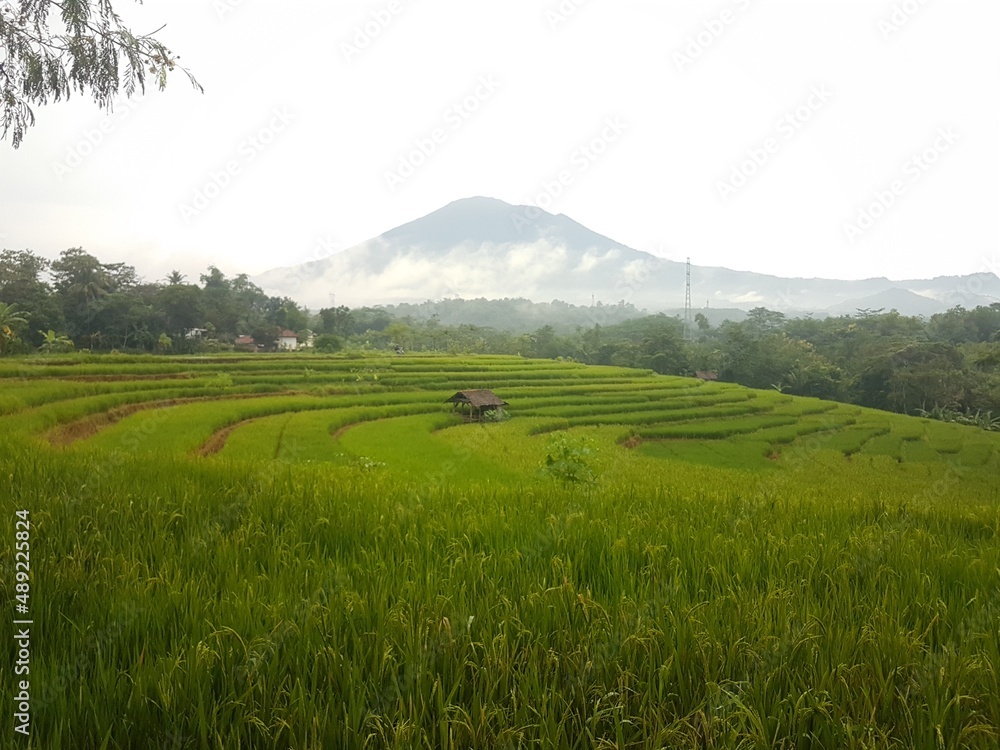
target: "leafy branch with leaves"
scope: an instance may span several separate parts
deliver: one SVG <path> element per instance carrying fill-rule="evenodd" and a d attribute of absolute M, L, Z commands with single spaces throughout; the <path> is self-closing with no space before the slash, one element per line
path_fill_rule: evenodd
<path fill-rule="evenodd" d="M 14 148 L 19 147 L 27 129 L 36 123 L 32 106 L 68 99 L 73 91 L 90 95 L 99 106 L 109 110 L 120 91 L 130 97 L 138 90 L 144 92 L 148 75 L 163 91 L 169 73 L 177 69 L 183 72 L 196 90 L 204 91 L 190 71 L 178 65 L 178 57 L 155 36 L 163 27 L 148 34 L 137 34 L 125 26 L 109 0 L 62 0 L 21 0 L 14 2 L 0 0 L 0 138 L 10 137 Z"/>

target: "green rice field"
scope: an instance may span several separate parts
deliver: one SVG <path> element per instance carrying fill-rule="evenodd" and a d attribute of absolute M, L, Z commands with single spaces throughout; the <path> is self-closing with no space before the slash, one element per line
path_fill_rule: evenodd
<path fill-rule="evenodd" d="M 8 717 L 0 747 L 97 749 L 476 748 L 885 748 L 941 750 L 1000 747 L 1000 435 L 966 426 L 638 370 L 500 357 L 281 355 L 203 357 L 58 356 L 0 360 L 0 478 L 6 538 L 0 546 L 7 616 L 0 623 L 9 654 L 0 682 Z M 14 620 L 30 617 L 30 735 L 13 732 L 17 676 Z M 458 390 L 489 388 L 509 403 L 506 421 L 468 424 L 444 401 Z M 17 511 L 30 516 L 30 595 L 27 615 L 18 612 L 15 548 Z M 581 482 L 551 466 L 562 449 L 586 469 Z"/>

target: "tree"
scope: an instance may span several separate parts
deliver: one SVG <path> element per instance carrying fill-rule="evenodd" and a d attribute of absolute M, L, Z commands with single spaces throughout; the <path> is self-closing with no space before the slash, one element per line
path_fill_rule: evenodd
<path fill-rule="evenodd" d="M 0 355 L 5 354 L 18 337 L 16 330 L 18 326 L 26 324 L 27 320 L 23 313 L 14 305 L 4 303 L 0 303 Z"/>
<path fill-rule="evenodd" d="M 41 283 L 40 276 L 49 269 L 50 262 L 46 259 L 36 255 L 28 250 L 20 251 L 4 249 L 0 254 L 0 289 L 6 291 L 8 287 L 20 285 Z"/>
<path fill-rule="evenodd" d="M 13 148 L 19 147 L 27 128 L 36 123 L 32 106 L 68 99 L 72 92 L 88 93 L 101 108 L 110 109 L 120 91 L 130 98 L 137 90 L 144 92 L 147 74 L 151 76 L 161 91 L 165 88 L 168 74 L 178 68 L 177 56 L 152 34 L 135 34 L 124 25 L 108 0 L 75 0 L 69 3 L 50 0 L 15 0 L 0 3 L 0 136 L 5 139 L 10 132 Z M 204 90 L 190 72 L 180 67 L 197 91 Z M 59 17 L 53 23 L 50 16 L 54 9 Z M 59 32 L 53 31 L 49 24 L 58 26 Z"/>
<path fill-rule="evenodd" d="M 412 343 L 413 329 L 408 325 L 401 322 L 393 322 L 385 329 L 390 341 L 390 345 L 400 346 L 407 350 L 412 347 Z"/>
<path fill-rule="evenodd" d="M 277 339 L 281 332 L 281 328 L 269 323 L 263 322 L 251 329 L 251 336 L 259 347 L 266 351 L 275 351 L 277 348 Z"/>
<path fill-rule="evenodd" d="M 62 252 L 59 258 L 51 264 L 56 291 L 63 295 L 64 303 L 72 306 L 84 306 L 111 291 L 112 280 L 105 266 L 95 257 L 86 252 L 79 246 Z"/>
<path fill-rule="evenodd" d="M 350 310 L 345 306 L 333 308 L 326 308 L 320 309 L 319 314 L 321 321 L 319 328 L 321 333 L 333 334 L 344 337 L 348 336 L 353 332 L 354 320 Z"/>
<path fill-rule="evenodd" d="M 225 276 L 218 267 L 211 265 L 207 268 L 207 273 L 200 275 L 200 279 L 203 285 L 204 289 L 216 288 L 227 289 L 231 288 L 231 283 L 227 280 Z"/>
<path fill-rule="evenodd" d="M 908 413 L 918 408 L 926 409 L 935 406 L 953 408 L 961 404 L 965 397 L 968 375 L 963 369 L 962 357 L 955 346 L 949 343 L 935 342 L 930 343 L 912 342 L 898 348 L 890 349 L 871 359 L 858 377 L 855 388 L 858 400 L 862 405 Z"/>
<path fill-rule="evenodd" d="M 531 356 L 539 358 L 554 358 L 559 355 L 558 345 L 554 329 L 551 325 L 545 325 L 535 331 L 532 337 L 533 341 L 530 350 Z"/>
<path fill-rule="evenodd" d="M 314 345 L 315 351 L 326 353 L 333 353 L 339 351 L 343 348 L 343 340 L 338 336 L 334 334 L 321 334 L 315 338 Z"/>
<path fill-rule="evenodd" d="M 681 331 L 674 326 L 668 324 L 659 326 L 648 334 L 640 344 L 644 355 L 643 364 L 659 374 L 674 375 L 684 374 L 689 368 L 689 361 L 685 350 Z"/>
<path fill-rule="evenodd" d="M 17 305 L 21 311 L 30 311 L 32 325 L 44 329 L 51 328 L 57 330 L 64 329 L 65 323 L 61 305 L 58 298 L 52 294 L 52 288 L 41 278 L 50 269 L 50 262 L 27 250 L 20 251 L 4 250 L 0 255 L 0 302 Z M 38 346 L 42 339 L 35 333 L 29 331 L 25 335 L 31 342 L 31 346 Z"/>
<path fill-rule="evenodd" d="M 765 334 L 780 331 L 786 322 L 784 313 L 773 311 L 763 307 L 757 307 L 750 310 L 743 327 L 754 337 L 759 337 Z"/>
<path fill-rule="evenodd" d="M 134 267 L 121 263 L 105 264 L 79 247 L 63 251 L 57 260 L 50 264 L 56 292 L 60 301 L 68 334 L 77 341 L 78 346 L 83 339 L 91 349 L 100 347 L 102 339 L 102 322 L 97 319 L 102 307 L 101 303 L 109 295 L 134 292 L 140 284 Z"/>
<path fill-rule="evenodd" d="M 307 327 L 309 317 L 307 312 L 299 308 L 298 304 L 289 298 L 284 298 L 280 300 L 280 305 L 275 312 L 273 318 L 275 324 L 283 329 L 289 329 L 293 331 L 297 331 Z"/>
<path fill-rule="evenodd" d="M 128 292 L 115 292 L 102 297 L 91 305 L 91 324 L 94 330 L 98 330 L 105 334 L 104 344 L 109 347 L 124 349 L 137 346 L 141 339 L 151 339 L 150 329 L 158 327 L 159 318 L 151 307 L 138 296 Z"/>
<path fill-rule="evenodd" d="M 200 327 L 204 321 L 202 305 L 202 290 L 195 285 L 183 284 L 178 284 L 162 287 L 156 299 L 157 307 L 163 312 L 166 331 L 182 340 L 189 329 Z"/>

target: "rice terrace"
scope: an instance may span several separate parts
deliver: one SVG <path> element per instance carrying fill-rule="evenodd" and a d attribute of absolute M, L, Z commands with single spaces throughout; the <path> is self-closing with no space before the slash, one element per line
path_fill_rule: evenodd
<path fill-rule="evenodd" d="M 959 425 L 649 371 L 507 356 L 284 356 L 58 356 L 26 358 L 0 365 L 0 447 L 4 455 L 5 515 L 31 508 L 34 728 L 24 746 L 42 748 L 409 748 L 995 748 L 1000 740 L 1000 435 Z M 488 389 L 507 404 L 470 421 L 449 401 L 457 392 Z M 2 584 L 13 601 L 12 575 Z"/>

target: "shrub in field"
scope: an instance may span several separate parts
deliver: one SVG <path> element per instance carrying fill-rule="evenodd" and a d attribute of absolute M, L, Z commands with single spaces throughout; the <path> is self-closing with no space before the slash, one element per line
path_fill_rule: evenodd
<path fill-rule="evenodd" d="M 328 353 L 332 353 L 340 351 L 343 347 L 343 341 L 340 337 L 333 334 L 322 334 L 317 336 L 314 343 L 314 347 L 317 352 Z"/>
<path fill-rule="evenodd" d="M 596 475 L 590 461 L 596 452 L 591 443 L 587 438 L 574 439 L 567 435 L 563 434 L 551 439 L 542 469 L 542 473 L 560 481 L 565 485 L 576 484 L 593 484 L 596 480 Z"/>
<path fill-rule="evenodd" d="M 505 422 L 510 419 L 510 415 L 506 410 L 502 408 L 488 410 L 482 413 L 482 422 L 487 423 L 496 423 Z"/>

